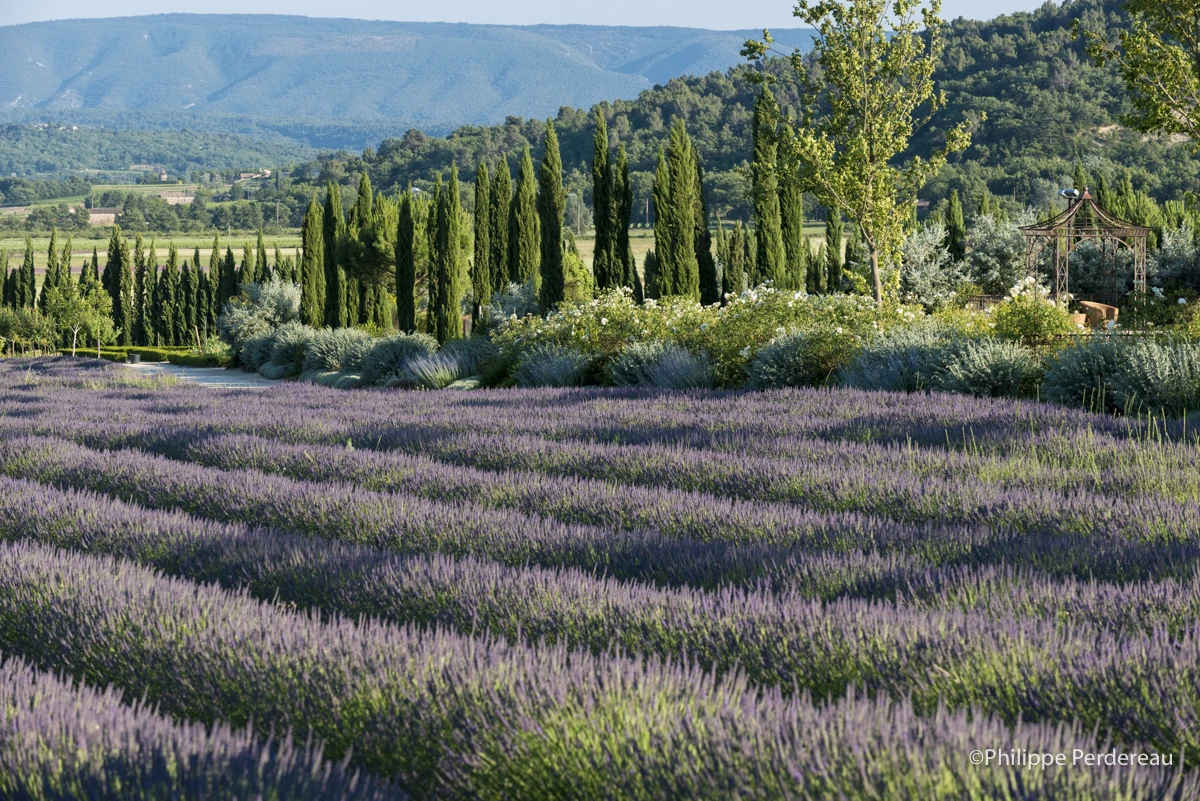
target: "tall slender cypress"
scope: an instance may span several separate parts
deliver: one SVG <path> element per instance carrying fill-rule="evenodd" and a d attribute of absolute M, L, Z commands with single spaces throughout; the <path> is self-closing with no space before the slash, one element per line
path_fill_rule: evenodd
<path fill-rule="evenodd" d="M 730 233 L 727 248 L 727 255 L 723 271 L 723 294 L 736 296 L 742 293 L 745 289 L 746 282 L 745 275 L 747 248 L 743 223 L 739 219 Z"/>
<path fill-rule="evenodd" d="M 400 204 L 395 256 L 396 270 L 397 324 L 402 332 L 414 332 L 416 327 L 416 256 L 415 249 L 416 223 L 414 213 L 414 197 L 410 183 L 406 192 L 402 195 Z"/>
<path fill-rule="evenodd" d="M 496 167 L 496 176 L 489 188 L 489 232 L 490 264 L 492 271 L 492 294 L 499 294 L 504 291 L 510 279 L 509 258 L 509 220 L 512 190 L 509 168 L 506 157 L 501 157 Z"/>
<path fill-rule="evenodd" d="M 145 343 L 148 347 L 160 344 L 160 333 L 158 327 L 159 302 L 158 297 L 159 274 L 156 255 L 156 251 L 153 241 L 146 257 L 146 273 L 144 281 L 144 313 L 143 320 Z"/>
<path fill-rule="evenodd" d="M 159 280 L 157 327 L 162 338 L 162 344 L 169 346 L 179 345 L 181 327 L 178 308 L 180 279 L 177 250 L 174 243 L 170 243 L 167 261 Z"/>
<path fill-rule="evenodd" d="M 15 307 L 19 309 L 32 307 L 35 303 L 36 298 L 35 289 L 35 281 L 30 279 L 34 277 L 34 253 L 32 239 L 27 236 L 23 261 L 18 273 L 15 296 Z"/>
<path fill-rule="evenodd" d="M 473 318 L 477 322 L 482 309 L 490 305 L 493 275 L 491 263 L 490 230 L 490 218 L 491 214 L 489 173 L 485 163 L 480 163 L 477 167 L 475 185 L 474 226 L 474 261 L 471 272 L 474 299 Z"/>
<path fill-rule="evenodd" d="M 438 211 L 437 236 L 438 265 L 437 274 L 437 304 L 434 309 L 436 337 L 440 343 L 463 337 L 463 329 L 460 303 L 463 293 L 463 262 L 460 241 L 462 214 L 456 165 L 452 164 L 449 181 L 439 200 Z"/>
<path fill-rule="evenodd" d="M 946 216 L 946 245 L 952 259 L 956 261 L 962 260 L 965 256 L 966 229 L 962 204 L 957 190 L 951 190 Z"/>
<path fill-rule="evenodd" d="M 698 290 L 700 302 L 705 305 L 719 303 L 721 298 L 720 283 L 717 267 L 712 251 L 712 239 L 708 224 L 708 209 L 704 191 L 704 173 L 698 150 L 693 149 L 696 173 L 696 203 L 694 226 L 695 235 L 694 242 L 698 273 Z"/>
<path fill-rule="evenodd" d="M 540 306 L 545 313 L 562 301 L 565 285 L 563 249 L 563 223 L 566 195 L 562 180 L 562 164 L 558 140 L 552 120 L 547 120 L 547 133 L 543 158 L 539 169 L 537 205 L 540 230 L 540 255 L 542 282 L 539 294 Z"/>
<path fill-rule="evenodd" d="M 833 293 L 841 289 L 844 266 L 843 250 L 844 228 L 840 209 L 830 208 L 826 218 L 824 243 L 825 285 L 828 292 Z"/>
<path fill-rule="evenodd" d="M 537 181 L 532 161 L 530 149 L 525 146 L 518 172 L 516 195 L 513 201 L 509 236 L 510 258 L 510 280 L 523 284 L 532 283 L 536 290 L 541 286 L 539 220 L 537 210 Z"/>
<path fill-rule="evenodd" d="M 785 266 L 780 286 L 785 289 L 806 289 L 810 292 L 817 292 L 816 288 L 813 284 L 813 277 L 808 274 L 809 260 L 806 253 L 807 241 L 804 235 L 803 196 L 798 184 L 791 180 L 784 180 L 779 189 L 780 205 L 781 238 L 784 246 Z"/>
<path fill-rule="evenodd" d="M 698 212 L 696 156 L 682 120 L 673 126 L 666 155 L 660 152 L 654 192 L 655 198 L 655 254 L 657 262 L 657 297 L 681 296 L 699 300 L 699 270 L 696 254 L 696 217 Z"/>
<path fill-rule="evenodd" d="M 621 285 L 634 289 L 635 299 L 639 302 L 643 301 L 641 280 L 637 272 L 629 237 L 633 203 L 633 193 L 628 160 L 624 144 L 619 144 L 614 172 L 613 215 L 611 219 L 614 255 L 620 260 Z"/>
<path fill-rule="evenodd" d="M 426 221 L 426 236 L 429 252 L 429 267 L 426 281 L 427 299 L 427 306 L 425 326 L 426 333 L 436 336 L 438 322 L 440 275 L 442 266 L 441 259 L 441 236 L 439 231 L 441 208 L 444 192 L 442 177 L 439 172 L 435 177 L 431 206 Z"/>
<path fill-rule="evenodd" d="M 38 301 L 39 310 L 45 312 L 47 304 L 47 294 L 49 290 L 57 288 L 59 278 L 58 274 L 59 270 L 56 227 L 52 226 L 51 234 L 47 254 L 47 265 L 43 281 L 42 289 Z"/>
<path fill-rule="evenodd" d="M 331 180 L 327 185 L 323 216 L 323 256 L 325 268 L 322 277 L 314 286 L 313 291 L 323 310 L 325 325 L 334 328 L 345 327 L 347 323 L 345 315 L 345 270 L 338 262 L 338 247 L 345 235 L 346 225 L 342 204 L 340 188 Z"/>
<path fill-rule="evenodd" d="M 623 257 L 618 253 L 615 235 L 615 221 L 617 209 L 614 203 L 614 181 L 610 158 L 606 123 L 602 107 L 598 105 L 595 110 L 596 126 L 592 171 L 593 193 L 593 212 L 595 232 L 593 271 L 597 289 L 602 290 L 622 285 L 625 278 Z"/>
<path fill-rule="evenodd" d="M 211 300 L 219 309 L 223 309 L 226 298 L 222 296 L 222 274 L 219 235 L 215 234 L 210 254 L 208 271 L 209 275 Z M 212 309 L 210 307 L 210 316 Z"/>
<path fill-rule="evenodd" d="M 199 249 L 195 248 L 191 264 L 186 263 L 181 277 L 180 302 L 180 315 L 183 321 L 182 330 L 184 335 L 180 344 L 192 344 L 196 339 L 200 321 L 199 306 L 199 293 L 201 266 Z"/>
<path fill-rule="evenodd" d="M 257 234 L 255 270 L 256 279 L 261 283 L 268 281 L 270 277 L 270 270 L 268 262 L 262 227 L 259 227 Z"/>
<path fill-rule="evenodd" d="M 224 302 L 235 297 L 239 294 L 235 257 L 232 248 L 232 243 L 228 243 L 226 249 L 221 267 L 222 307 L 224 309 Z"/>
<path fill-rule="evenodd" d="M 317 328 L 328 322 L 326 315 L 320 290 L 322 280 L 326 275 L 328 262 L 325 253 L 326 240 L 324 223 L 328 210 L 327 203 L 324 216 L 321 207 L 314 194 L 307 208 L 302 227 L 302 255 L 300 267 L 301 301 L 300 319 L 306 325 Z"/>
<path fill-rule="evenodd" d="M 786 271 L 785 265 L 786 257 L 781 228 L 781 214 L 777 173 L 776 169 L 778 106 L 768 87 L 764 85 L 755 104 L 753 120 L 753 160 L 751 166 L 755 223 L 756 261 L 755 282 L 770 280 L 777 286 L 784 286 Z"/>

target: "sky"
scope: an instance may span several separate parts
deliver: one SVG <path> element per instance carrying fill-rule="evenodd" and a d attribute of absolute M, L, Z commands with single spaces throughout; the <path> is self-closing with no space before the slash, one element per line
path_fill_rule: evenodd
<path fill-rule="evenodd" d="M 519 0 L 499 3 L 494 0 L 441 0 L 437 2 L 385 2 L 381 0 L 340 0 L 334 4 L 324 0 L 107 0 L 101 4 L 91 0 L 0 0 L 0 25 L 69 18 L 111 17 L 163 13 L 265 13 L 407 21 L 435 21 L 504 24 L 584 24 L 669 25 L 717 29 L 745 29 L 801 27 L 791 15 L 793 0 L 631 0 Z M 943 0 L 942 16 L 948 20 L 960 16 L 987 20 L 1000 14 L 1033 9 L 1043 4 L 1044 0 Z"/>

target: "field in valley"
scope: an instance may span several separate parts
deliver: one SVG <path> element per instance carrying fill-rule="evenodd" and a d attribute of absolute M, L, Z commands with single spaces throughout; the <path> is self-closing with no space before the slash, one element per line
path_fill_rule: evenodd
<path fill-rule="evenodd" d="M 1195 798 L 1200 791 L 1193 767 L 1200 736 L 1195 619 L 1200 552 L 1200 449 L 1181 424 L 1099 416 L 1042 403 L 824 388 L 763 393 L 588 389 L 455 392 L 340 391 L 287 382 L 267 390 L 232 391 L 159 383 L 112 366 L 62 359 L 0 363 L 0 651 L 10 657 L 0 695 L 25 746 L 0 751 L 0 776 L 151 775 L 137 738 L 177 760 L 199 753 L 211 776 L 224 772 L 255 793 L 286 785 L 305 797 L 530 798 Z M 970 763 L 974 749 L 1101 752 L 1111 748 L 1172 756 L 1174 767 L 1007 768 Z M 106 722 L 93 727 L 26 712 L 35 687 L 53 704 Z M 246 734 L 292 731 L 298 746 Z M 59 743 L 53 766 L 36 743 Z M 302 747 L 311 732 L 324 752 Z"/>

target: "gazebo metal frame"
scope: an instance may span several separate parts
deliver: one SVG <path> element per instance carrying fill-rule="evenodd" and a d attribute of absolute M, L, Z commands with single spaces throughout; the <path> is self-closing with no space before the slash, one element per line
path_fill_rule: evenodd
<path fill-rule="evenodd" d="M 1109 261 L 1109 302 L 1115 304 L 1117 297 L 1117 259 L 1121 246 L 1133 253 L 1134 268 L 1133 290 L 1136 295 L 1144 295 L 1146 287 L 1147 242 L 1151 229 L 1122 220 L 1100 206 L 1085 187 L 1080 197 L 1070 200 L 1069 208 L 1048 221 L 1020 228 L 1026 239 L 1026 261 L 1028 273 L 1032 275 L 1038 259 L 1046 248 L 1052 245 L 1054 249 L 1055 282 L 1053 295 L 1056 301 L 1069 294 L 1069 263 L 1071 254 L 1085 241 L 1099 241 L 1103 252 Z"/>

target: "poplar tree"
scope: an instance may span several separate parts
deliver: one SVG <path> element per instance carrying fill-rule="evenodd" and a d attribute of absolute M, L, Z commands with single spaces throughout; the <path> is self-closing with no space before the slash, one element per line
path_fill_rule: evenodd
<path fill-rule="evenodd" d="M 523 151 L 516 188 L 516 196 L 512 203 L 509 238 L 510 256 L 510 281 L 521 284 L 532 283 L 536 291 L 540 286 L 540 238 L 537 208 L 537 183 L 529 147 L 525 146 Z"/>
<path fill-rule="evenodd" d="M 492 291 L 496 295 L 504 292 L 513 271 L 509 268 L 509 221 L 512 189 L 509 168 L 506 158 L 502 156 L 496 167 L 496 176 L 489 189 L 489 238 Z"/>
<path fill-rule="evenodd" d="M 696 204 L 694 227 L 694 242 L 698 273 L 697 275 L 699 299 L 702 304 L 709 305 L 720 302 L 721 297 L 720 284 L 716 261 L 712 252 L 712 239 L 708 224 L 708 209 L 704 191 L 704 173 L 698 150 L 693 148 L 696 174 Z"/>
<path fill-rule="evenodd" d="M 603 290 L 624 284 L 624 259 L 618 255 L 615 234 L 617 211 L 613 196 L 614 182 L 609 153 L 609 142 L 603 108 L 598 104 L 595 110 L 596 125 L 592 171 L 593 193 L 593 209 L 595 236 L 593 263 L 593 273 L 597 289 Z"/>
<path fill-rule="evenodd" d="M 699 270 L 696 253 L 696 218 L 699 207 L 697 180 L 696 156 L 682 119 L 673 126 L 666 156 L 660 152 L 654 192 L 655 200 L 655 253 L 657 264 L 657 297 L 682 296 L 699 301 Z"/>
<path fill-rule="evenodd" d="M 401 198 L 397 230 L 395 262 L 396 266 L 396 275 L 397 323 L 400 330 L 409 334 L 416 329 L 416 270 L 414 200 L 411 183 Z"/>
<path fill-rule="evenodd" d="M 962 204 L 957 190 L 951 190 L 946 215 L 946 246 L 953 260 L 958 261 L 962 260 L 965 256 L 966 229 Z"/>
<path fill-rule="evenodd" d="M 490 236 L 490 191 L 488 170 L 486 164 L 480 163 L 477 168 L 475 184 L 474 229 L 474 261 L 471 272 L 473 294 L 475 299 L 473 318 L 477 323 L 482 309 L 490 304 L 493 274 L 490 261 L 491 257 Z"/>
<path fill-rule="evenodd" d="M 325 325 L 334 328 L 346 327 L 346 280 L 343 266 L 338 263 L 338 245 L 345 236 L 346 226 L 342 205 L 340 187 L 331 180 L 327 185 L 323 216 L 323 248 L 324 272 L 320 280 L 313 287 L 314 296 L 323 312 Z"/>
<path fill-rule="evenodd" d="M 619 144 L 614 172 L 614 187 L 612 227 L 615 256 L 620 260 L 620 284 L 633 289 L 635 299 L 640 303 L 643 299 L 643 287 L 635 265 L 629 234 L 633 204 L 633 193 L 626 150 L 624 144 Z"/>
<path fill-rule="evenodd" d="M 768 87 L 764 85 L 755 104 L 753 118 L 753 159 L 751 165 L 755 231 L 757 249 L 755 282 L 771 281 L 777 286 L 786 286 L 786 254 L 783 241 L 777 167 L 777 126 L 779 118 L 779 108 Z"/>
<path fill-rule="evenodd" d="M 557 135 L 552 120 L 547 120 L 547 132 L 544 155 L 539 169 L 537 205 L 540 230 L 540 256 L 542 280 L 539 296 L 539 302 L 543 312 L 547 312 L 562 302 L 565 286 L 563 247 L 563 217 L 565 210 L 566 193 L 562 181 L 562 164 Z"/>
<path fill-rule="evenodd" d="M 806 289 L 810 292 L 816 292 L 809 270 L 809 260 L 805 251 L 807 243 L 803 230 L 803 195 L 795 181 L 785 180 L 781 183 L 779 205 L 780 209 L 781 237 L 784 246 L 785 260 L 785 267 L 780 287 L 786 289 Z"/>
<path fill-rule="evenodd" d="M 304 324 L 314 328 L 320 328 L 323 322 L 328 323 L 320 290 L 321 279 L 325 277 L 328 263 L 325 253 L 326 240 L 324 220 L 321 207 L 314 193 L 307 208 L 302 227 L 302 254 L 300 268 L 301 302 L 300 319 Z M 327 203 L 324 217 L 327 217 L 328 207 Z"/>
<path fill-rule="evenodd" d="M 825 252 L 825 283 L 827 290 L 832 293 L 840 290 L 844 265 L 843 250 L 844 229 L 841 212 L 837 209 L 832 207 L 828 210 L 825 226 L 824 248 Z"/>
<path fill-rule="evenodd" d="M 452 164 L 449 181 L 444 191 L 440 192 L 437 219 L 437 291 L 436 306 L 432 306 L 435 322 L 435 335 L 440 343 L 463 337 L 463 330 L 460 303 L 463 292 L 462 280 L 463 264 L 460 242 L 462 215 L 456 165 Z"/>

